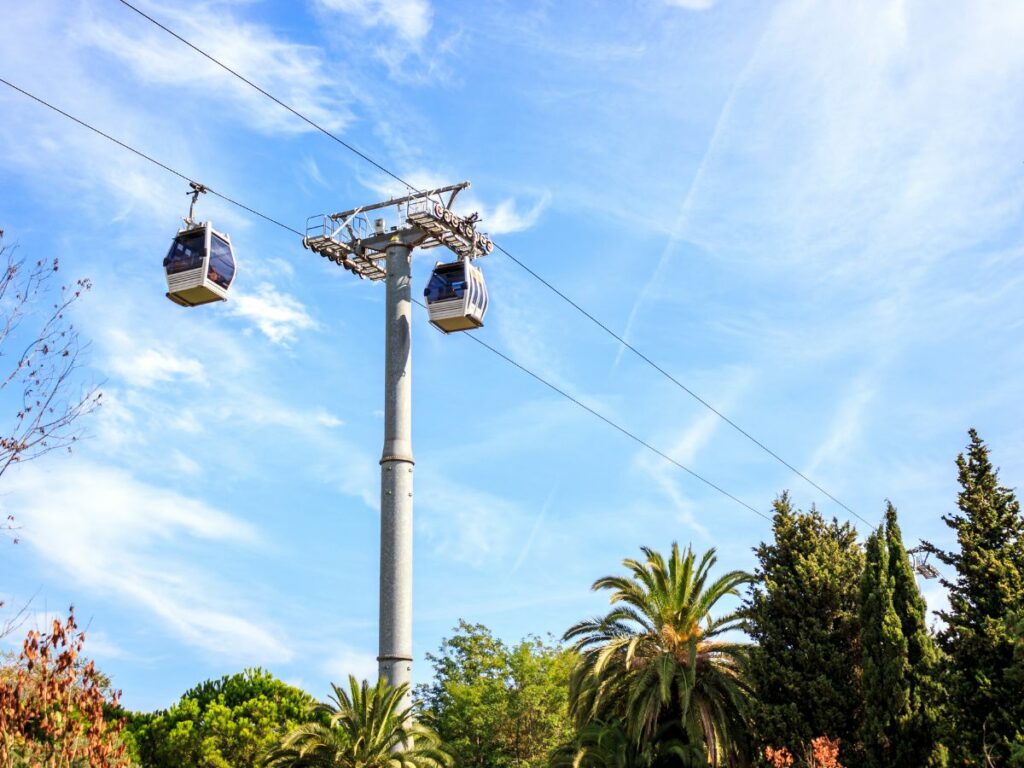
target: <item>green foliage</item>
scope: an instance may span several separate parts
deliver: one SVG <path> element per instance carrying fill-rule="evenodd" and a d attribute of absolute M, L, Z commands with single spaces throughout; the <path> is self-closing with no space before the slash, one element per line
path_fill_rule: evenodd
<path fill-rule="evenodd" d="M 896 509 L 888 503 L 884 524 L 868 538 L 864 572 L 861 581 L 861 645 L 863 653 L 862 689 L 864 700 L 864 711 L 861 731 L 866 763 L 870 768 L 918 768 L 943 765 L 946 757 L 937 745 L 937 724 L 941 690 L 936 681 L 936 652 L 925 625 L 926 607 L 918 589 L 897 521 Z"/>
<path fill-rule="evenodd" d="M 759 564 L 744 607 L 749 635 L 757 642 L 750 652 L 749 679 L 757 695 L 751 710 L 754 737 L 761 755 L 765 747 L 784 745 L 798 751 L 820 735 L 841 740 L 844 757 L 855 764 L 860 718 L 859 585 L 865 559 L 852 525 L 826 520 L 813 508 L 807 514 L 793 508 L 786 493 L 774 502 L 773 542 L 760 544 L 755 550 Z"/>
<path fill-rule="evenodd" d="M 727 596 L 739 596 L 738 588 L 751 578 L 741 571 L 732 571 L 711 582 L 709 573 L 716 562 L 713 549 L 698 559 L 690 547 L 683 555 L 675 543 L 667 560 L 656 551 L 643 547 L 644 561 L 624 560 L 629 575 L 598 578 L 592 588 L 611 591 L 612 610 L 603 617 L 580 622 L 567 631 L 581 657 L 571 679 L 570 702 L 579 727 L 598 721 L 620 720 L 633 743 L 649 745 L 671 729 L 672 737 L 700 752 L 698 764 L 719 766 L 744 758 L 747 753 L 745 715 L 747 688 L 741 670 L 747 646 L 723 640 L 723 635 L 740 627 L 736 613 L 712 617 L 717 604 Z"/>
<path fill-rule="evenodd" d="M 1019 691 L 1024 691 L 1024 609 L 1009 617 L 1007 624 L 1011 634 L 1013 649 L 1011 666 L 1006 675 L 1007 682 Z M 1024 768 L 1024 717 L 1018 723 L 1018 728 L 1010 747 L 1010 759 L 1008 765 L 1012 768 Z"/>
<path fill-rule="evenodd" d="M 1015 634 L 1012 618 L 1024 610 L 1024 522 L 1019 503 L 1011 490 L 999 485 L 998 473 L 991 463 L 987 446 L 972 428 L 967 452 L 957 457 L 959 476 L 958 513 L 942 517 L 945 523 L 956 533 L 959 550 L 947 552 L 928 545 L 944 564 L 955 569 L 957 579 L 941 581 L 949 591 L 950 610 L 938 613 L 947 625 L 939 635 L 940 645 L 948 656 L 948 690 L 954 735 L 949 746 L 958 764 L 975 766 L 1007 764 L 1019 737 L 1024 715 L 1024 700 L 1019 682 L 1013 678 Z"/>
<path fill-rule="evenodd" d="M 549 752 L 568 739 L 571 729 L 567 700 L 568 677 L 575 658 L 572 653 L 532 637 L 510 648 L 494 637 L 486 627 L 460 622 L 453 636 L 443 641 L 437 655 L 427 654 L 434 670 L 434 683 L 416 689 L 421 707 L 455 757 L 459 766 L 486 768 L 505 766 L 545 766 Z"/>
<path fill-rule="evenodd" d="M 434 732 L 415 721 L 408 709 L 402 708 L 402 700 L 409 688 L 404 685 L 391 687 L 382 678 L 372 687 L 349 676 L 349 690 L 333 684 L 332 704 L 319 704 L 315 710 L 327 717 L 328 723 L 316 722 L 298 726 L 289 732 L 267 756 L 264 765 L 268 768 L 443 768 L 451 764 L 451 758 Z"/>
<path fill-rule="evenodd" d="M 551 759 L 551 768 L 675 768 L 682 766 L 707 766 L 705 752 L 700 745 L 687 744 L 676 738 L 664 727 L 652 738 L 638 742 L 628 735 L 621 721 L 614 721 L 609 723 L 595 722 L 584 727 L 574 741 L 556 750 Z"/>
<path fill-rule="evenodd" d="M 908 707 L 907 677 L 909 672 L 907 660 L 907 642 L 903 635 L 901 622 L 893 604 L 894 581 L 889 571 L 889 554 L 885 542 L 884 530 L 880 528 L 870 535 L 867 542 L 865 567 L 861 583 L 861 641 L 863 652 L 863 668 L 862 685 L 864 698 L 863 743 L 868 765 L 877 768 L 890 765 L 897 746 L 895 735 L 899 729 L 899 719 Z"/>
<path fill-rule="evenodd" d="M 139 758 L 144 768 L 178 768 L 183 765 L 198 768 L 251 768 L 257 765 L 262 754 L 295 726 L 321 717 L 313 712 L 316 701 L 304 692 L 278 680 L 259 668 L 203 683 L 184 694 L 180 701 L 167 710 L 150 715 L 136 715 L 129 721 L 129 730 L 133 737 Z"/>

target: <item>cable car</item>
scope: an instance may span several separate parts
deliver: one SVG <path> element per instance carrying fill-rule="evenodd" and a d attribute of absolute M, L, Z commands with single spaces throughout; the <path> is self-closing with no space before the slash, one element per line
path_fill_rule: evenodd
<path fill-rule="evenodd" d="M 466 259 L 450 263 L 437 262 L 424 293 L 430 323 L 445 333 L 469 330 L 483 326 L 483 319 L 488 307 L 488 293 L 481 270 Z"/>
<path fill-rule="evenodd" d="M 167 280 L 167 298 L 182 306 L 196 306 L 217 301 L 226 301 L 236 270 L 232 246 L 228 235 L 214 230 L 210 222 L 196 222 L 193 218 L 194 206 L 199 194 L 205 193 L 206 188 L 193 182 L 193 198 L 188 217 L 184 221 L 185 226 L 177 233 L 163 262 Z"/>

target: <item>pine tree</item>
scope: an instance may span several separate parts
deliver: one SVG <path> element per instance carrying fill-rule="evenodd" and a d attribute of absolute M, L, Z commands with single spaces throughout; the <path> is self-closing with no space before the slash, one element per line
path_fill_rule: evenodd
<path fill-rule="evenodd" d="M 755 549 L 759 564 L 753 585 L 744 606 L 748 621 L 748 632 L 756 643 L 751 650 L 750 679 L 757 694 L 752 706 L 752 723 L 760 754 L 768 746 L 785 746 L 797 751 L 821 735 L 840 740 L 844 761 L 855 766 L 860 716 L 859 584 L 865 560 L 854 529 L 848 523 L 828 522 L 814 509 L 806 513 L 793 509 L 786 493 L 775 501 L 773 521 L 774 540 Z"/>
<path fill-rule="evenodd" d="M 917 768 L 944 765 L 945 751 L 937 745 L 937 714 L 941 693 L 936 681 L 936 650 L 925 625 L 926 606 L 919 592 L 898 525 L 896 509 L 888 503 L 884 523 L 868 538 L 865 569 L 861 582 L 861 645 L 863 652 L 863 675 L 864 715 L 862 734 L 867 764 L 876 768 Z"/>
<path fill-rule="evenodd" d="M 942 517 L 944 521 L 956 534 L 960 549 L 948 552 L 926 545 L 943 563 L 955 569 L 957 579 L 941 581 L 949 591 L 950 610 L 938 613 L 947 625 L 939 635 L 940 644 L 948 656 L 948 695 L 952 713 L 954 737 L 949 746 L 958 763 L 969 766 L 1006 765 L 1024 715 L 1024 695 L 1012 678 L 1014 639 L 1012 617 L 1024 609 L 1024 518 L 1012 490 L 999 485 L 998 472 L 990 462 L 988 448 L 972 428 L 967 452 L 957 457 L 959 477 L 958 513 Z"/>

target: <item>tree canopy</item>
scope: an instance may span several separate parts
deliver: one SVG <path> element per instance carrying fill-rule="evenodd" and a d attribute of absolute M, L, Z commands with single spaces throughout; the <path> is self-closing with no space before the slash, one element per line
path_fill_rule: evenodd
<path fill-rule="evenodd" d="M 643 560 L 625 559 L 627 575 L 602 577 L 593 584 L 594 590 L 607 590 L 613 607 L 605 616 L 579 622 L 565 633 L 582 657 L 571 678 L 571 707 L 581 729 L 596 721 L 619 721 L 634 743 L 641 744 L 668 737 L 698 752 L 701 765 L 732 765 L 749 757 L 745 719 L 748 689 L 744 676 L 745 645 L 727 640 L 728 633 L 740 628 L 739 616 L 727 611 L 714 615 L 724 597 L 739 596 L 739 588 L 751 578 L 743 571 L 730 571 L 712 580 L 711 572 L 717 560 L 713 549 L 698 557 L 690 547 L 683 553 L 674 542 L 668 558 L 645 546 Z"/>
<path fill-rule="evenodd" d="M 136 715 L 129 726 L 135 739 L 141 761 L 146 768 L 175 768 L 186 765 L 198 768 L 254 768 L 263 754 L 283 736 L 298 725 L 312 721 L 323 721 L 323 716 L 314 711 L 316 701 L 306 693 L 275 678 L 267 672 L 255 667 L 236 674 L 204 682 L 185 693 L 178 702 L 167 710 L 150 715 Z"/>
<path fill-rule="evenodd" d="M 572 727 L 568 712 L 568 678 L 575 659 L 571 652 L 537 638 L 529 638 L 509 647 L 482 625 L 460 621 L 453 635 L 443 641 L 437 654 L 427 654 L 434 671 L 434 681 L 417 689 L 421 711 L 452 751 L 458 766 L 486 768 L 505 766 L 544 766 L 551 750 L 571 737 Z"/>
<path fill-rule="evenodd" d="M 845 752 L 858 741 L 861 720 L 859 586 L 865 558 L 852 525 L 826 520 L 814 507 L 807 513 L 793 508 L 787 493 L 774 501 L 773 541 L 760 544 L 755 550 L 758 566 L 744 606 L 748 633 L 755 642 L 750 652 L 749 679 L 755 692 L 751 710 L 753 735 L 762 754 L 766 747 L 785 745 L 800 752 L 816 738 L 824 736 L 841 741 Z"/>
<path fill-rule="evenodd" d="M 956 535 L 958 549 L 945 551 L 929 544 L 928 549 L 955 572 L 955 578 L 943 578 L 942 583 L 949 591 L 950 609 L 939 613 L 945 624 L 938 639 L 948 658 L 948 693 L 954 733 L 951 748 L 958 762 L 965 765 L 1005 764 L 1019 741 L 1024 720 L 1024 698 L 1013 676 L 1015 643 L 1014 619 L 1024 611 L 1024 517 L 1013 491 L 1000 485 L 997 469 L 992 466 L 987 445 L 972 428 L 966 452 L 957 456 L 959 490 L 956 512 L 941 518 Z"/>
<path fill-rule="evenodd" d="M 935 677 L 938 673 L 936 651 L 925 625 L 926 607 L 918 589 L 898 524 L 896 509 L 888 503 L 884 523 L 869 536 L 866 548 L 866 561 L 861 583 L 860 611 L 864 710 L 861 732 L 866 764 L 873 768 L 921 768 L 945 764 L 946 754 L 938 745 L 938 712 L 941 700 L 941 688 Z"/>
<path fill-rule="evenodd" d="M 382 678 L 373 686 L 350 675 L 348 689 L 333 684 L 330 702 L 317 705 L 315 712 L 325 717 L 328 722 L 312 722 L 297 726 L 284 736 L 267 755 L 262 764 L 268 768 L 445 768 L 451 764 L 451 755 L 434 732 L 417 721 L 401 704 L 409 688 L 405 685 L 392 687 Z"/>

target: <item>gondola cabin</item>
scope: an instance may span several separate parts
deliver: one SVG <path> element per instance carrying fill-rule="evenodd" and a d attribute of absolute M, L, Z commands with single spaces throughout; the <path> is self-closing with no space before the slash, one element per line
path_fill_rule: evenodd
<path fill-rule="evenodd" d="M 445 333 L 469 330 L 482 327 L 488 304 L 488 296 L 485 282 L 481 270 L 466 259 L 451 263 L 437 263 L 424 292 L 430 323 Z"/>
<path fill-rule="evenodd" d="M 228 236 L 214 230 L 209 222 L 188 225 L 178 232 L 163 263 L 167 278 L 168 291 L 166 295 L 172 301 L 183 306 L 196 306 L 217 301 L 226 301 L 236 269 L 232 246 Z"/>

